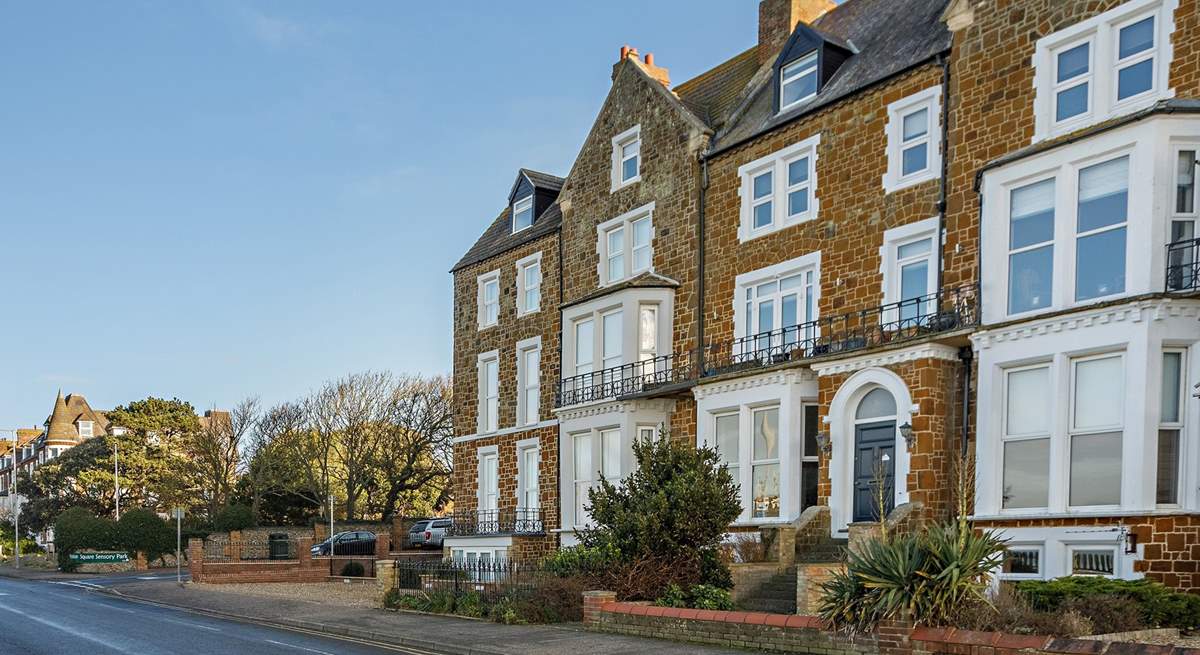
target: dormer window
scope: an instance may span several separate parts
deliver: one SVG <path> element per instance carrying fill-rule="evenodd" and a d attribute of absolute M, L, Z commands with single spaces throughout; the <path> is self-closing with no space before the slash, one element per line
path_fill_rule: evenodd
<path fill-rule="evenodd" d="M 518 200 L 513 204 L 512 215 L 512 228 L 513 234 L 531 226 L 533 222 L 533 197 L 531 196 Z"/>
<path fill-rule="evenodd" d="M 818 88 L 818 57 L 816 51 L 784 66 L 780 73 L 780 112 L 784 111 L 816 95 Z"/>
<path fill-rule="evenodd" d="M 80 438 L 93 438 L 93 423 L 90 421 L 79 421 L 78 426 L 78 430 Z"/>

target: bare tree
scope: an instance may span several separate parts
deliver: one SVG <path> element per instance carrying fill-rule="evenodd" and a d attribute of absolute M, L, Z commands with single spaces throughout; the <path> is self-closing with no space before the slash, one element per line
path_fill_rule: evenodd
<path fill-rule="evenodd" d="M 242 445 L 258 421 L 260 403 L 257 398 L 251 397 L 241 401 L 230 411 L 209 410 L 200 421 L 200 428 L 190 438 L 190 452 L 199 485 L 211 518 L 229 499 L 238 477 Z"/>
<path fill-rule="evenodd" d="M 338 466 L 329 469 L 345 496 L 345 514 L 348 521 L 358 518 L 359 500 L 371 485 L 373 478 L 371 467 L 376 461 L 381 441 L 382 426 L 388 419 L 388 407 L 394 384 L 391 374 L 367 372 L 353 374 L 327 384 L 309 399 L 306 405 L 313 428 L 330 446 Z"/>
<path fill-rule="evenodd" d="M 287 425 L 289 412 L 281 406 L 260 414 L 242 449 L 242 473 L 250 492 L 252 513 L 256 521 L 260 520 L 264 496 L 270 493 L 278 493 L 284 489 L 286 476 L 285 455 L 286 444 L 278 436 L 288 431 Z"/>
<path fill-rule="evenodd" d="M 318 428 L 310 419 L 312 412 L 310 407 L 313 402 L 311 398 L 300 403 L 286 403 L 276 406 L 265 415 L 260 427 L 264 434 L 264 438 L 270 441 L 275 452 L 282 460 L 281 466 L 296 477 L 287 482 L 291 490 L 299 496 L 321 508 L 321 514 L 327 518 L 327 498 L 332 488 L 331 483 L 333 465 L 332 450 L 332 433 Z"/>
<path fill-rule="evenodd" d="M 393 387 L 387 402 L 385 420 L 381 422 L 381 444 L 374 466 L 381 492 L 374 506 L 386 522 L 396 514 L 400 502 L 407 492 L 436 487 L 438 494 L 435 504 L 443 502 L 448 494 L 451 465 L 453 429 L 452 419 L 451 384 L 447 378 L 406 376 L 399 379 Z"/>

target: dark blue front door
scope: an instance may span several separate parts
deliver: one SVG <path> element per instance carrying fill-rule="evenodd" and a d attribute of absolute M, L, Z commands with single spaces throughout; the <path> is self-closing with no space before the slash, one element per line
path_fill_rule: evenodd
<path fill-rule="evenodd" d="M 895 438 L 896 428 L 894 420 L 884 422 L 858 425 L 855 432 L 853 520 L 857 522 L 862 521 L 875 521 L 879 519 L 876 487 L 881 477 L 884 485 L 884 515 L 894 507 Z"/>

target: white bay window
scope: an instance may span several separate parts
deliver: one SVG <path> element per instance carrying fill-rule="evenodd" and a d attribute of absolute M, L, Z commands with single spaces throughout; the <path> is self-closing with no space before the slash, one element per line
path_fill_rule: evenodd
<path fill-rule="evenodd" d="M 1073 507 L 1119 505 L 1121 498 L 1121 461 L 1124 415 L 1124 374 L 1123 355 L 1104 355 L 1073 360 L 1070 432 L 1069 447 L 1069 505 Z"/>

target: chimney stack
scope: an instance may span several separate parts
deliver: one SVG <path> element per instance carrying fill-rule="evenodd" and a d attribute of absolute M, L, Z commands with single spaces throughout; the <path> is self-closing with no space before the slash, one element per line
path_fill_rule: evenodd
<path fill-rule="evenodd" d="M 668 69 L 656 66 L 653 53 L 646 53 L 644 60 L 641 59 L 637 48 L 627 45 L 623 45 L 620 51 L 620 59 L 614 67 L 613 72 L 613 78 L 615 79 L 617 68 L 625 59 L 631 58 L 638 62 L 638 63 L 648 75 L 669 88 L 670 84 L 669 73 Z"/>
<path fill-rule="evenodd" d="M 759 4 L 759 25 L 758 58 L 760 65 L 774 58 L 789 38 L 798 23 L 810 24 L 822 15 L 836 6 L 834 0 L 761 0 Z"/>

